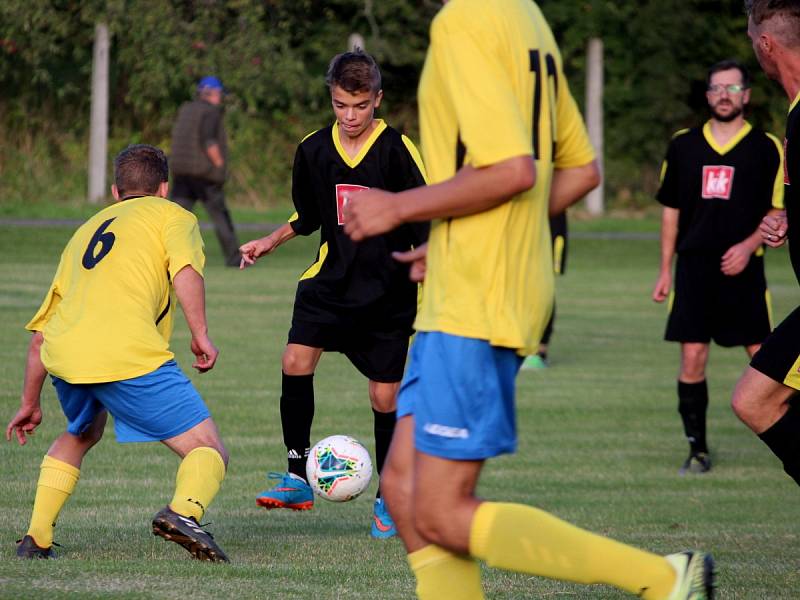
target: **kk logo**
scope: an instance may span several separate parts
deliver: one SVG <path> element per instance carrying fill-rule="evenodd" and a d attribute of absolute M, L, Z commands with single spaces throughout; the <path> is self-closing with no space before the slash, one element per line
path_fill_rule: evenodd
<path fill-rule="evenodd" d="M 734 174 L 734 167 L 728 166 L 707 166 L 703 166 L 702 189 L 702 197 L 707 199 L 714 198 L 722 199 L 726 200 L 730 199 Z"/>
<path fill-rule="evenodd" d="M 360 191 L 370 189 L 367 187 L 351 184 L 336 184 L 335 188 L 336 192 L 337 213 L 338 225 L 344 225 L 344 221 L 343 210 L 348 200 L 351 195 Z"/>

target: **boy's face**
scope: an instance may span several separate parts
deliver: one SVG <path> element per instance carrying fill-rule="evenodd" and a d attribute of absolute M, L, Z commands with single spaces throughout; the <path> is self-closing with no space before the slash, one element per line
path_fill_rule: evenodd
<path fill-rule="evenodd" d="M 381 89 L 376 93 L 367 90 L 351 93 L 334 84 L 331 89 L 332 106 L 341 132 L 348 137 L 357 138 L 370 126 L 374 116 L 374 112 L 380 105 L 383 93 Z"/>

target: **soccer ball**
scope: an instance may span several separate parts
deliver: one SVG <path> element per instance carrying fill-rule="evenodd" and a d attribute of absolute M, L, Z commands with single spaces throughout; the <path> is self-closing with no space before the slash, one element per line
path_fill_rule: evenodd
<path fill-rule="evenodd" d="M 369 453 L 363 445 L 353 438 L 345 435 L 334 435 L 325 438 L 314 445 L 309 454 L 306 471 L 308 481 L 315 493 L 322 498 L 336 502 L 344 502 L 357 497 L 366 489 L 370 481 L 373 468 Z"/>

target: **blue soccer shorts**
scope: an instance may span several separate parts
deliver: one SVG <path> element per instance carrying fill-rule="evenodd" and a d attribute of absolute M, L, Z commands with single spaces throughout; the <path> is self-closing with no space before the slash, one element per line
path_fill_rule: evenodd
<path fill-rule="evenodd" d="M 407 369 L 398 394 L 397 419 L 413 414 L 415 448 L 424 453 L 452 460 L 480 460 L 515 451 L 517 445 L 515 403 L 515 379 L 523 359 L 512 349 L 491 346 L 488 341 L 457 336 L 439 332 L 418 332 L 413 341 Z"/>
<path fill-rule="evenodd" d="M 113 416 L 116 438 L 119 443 L 162 441 L 183 433 L 210 417 L 210 413 L 196 389 L 174 360 L 170 360 L 154 371 L 135 378 L 112 382 L 92 384 L 72 384 L 52 375 L 52 380 L 67 421 L 67 432 L 76 436 L 86 431 L 98 414 L 105 409 Z"/>

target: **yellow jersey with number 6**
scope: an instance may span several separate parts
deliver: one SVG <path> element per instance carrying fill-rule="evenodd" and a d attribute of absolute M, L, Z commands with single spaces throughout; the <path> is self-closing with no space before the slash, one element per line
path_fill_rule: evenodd
<path fill-rule="evenodd" d="M 451 178 L 463 164 L 480 168 L 522 155 L 533 155 L 536 161 L 536 186 L 493 209 L 471 216 L 434 221 L 431 229 L 422 304 L 415 325 L 418 330 L 437 331 L 489 341 L 492 345 L 517 349 L 520 354 L 534 353 L 550 313 L 553 299 L 553 272 L 547 209 L 553 168 L 581 167 L 595 159 L 583 122 L 564 77 L 560 53 L 549 28 L 537 5 L 530 0 L 450 0 L 435 18 L 431 27 L 431 39 L 419 87 L 420 123 L 423 155 L 431 185 Z"/>
<path fill-rule="evenodd" d="M 32 331 L 41 331 L 45 339 L 40 354 L 47 372 L 71 383 L 95 383 L 117 381 L 144 375 L 156 369 L 174 356 L 169 347 L 175 303 L 171 283 L 175 274 L 188 264 L 202 276 L 205 258 L 196 217 L 173 202 L 159 197 L 144 196 L 120 201 L 96 214 L 77 230 L 63 251 L 54 280 L 38 312 L 25 327 Z"/>

